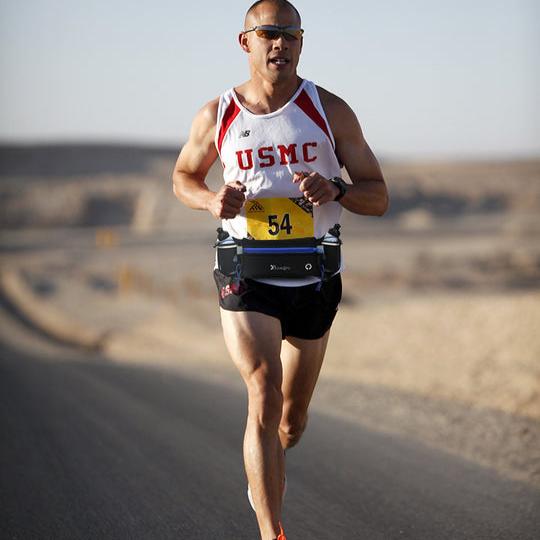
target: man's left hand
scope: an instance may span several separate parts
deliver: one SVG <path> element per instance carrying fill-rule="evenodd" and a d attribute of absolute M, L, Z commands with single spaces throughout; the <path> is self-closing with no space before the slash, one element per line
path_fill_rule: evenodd
<path fill-rule="evenodd" d="M 309 173 L 305 172 L 295 172 L 293 178 L 293 183 L 299 184 L 299 189 L 303 194 L 305 198 L 312 202 L 314 206 L 320 206 L 328 202 L 334 201 L 336 197 L 340 192 L 339 188 L 333 183 L 316 172 Z"/>

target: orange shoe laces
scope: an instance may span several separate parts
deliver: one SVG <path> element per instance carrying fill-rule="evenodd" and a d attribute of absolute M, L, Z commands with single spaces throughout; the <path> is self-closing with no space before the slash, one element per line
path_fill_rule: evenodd
<path fill-rule="evenodd" d="M 281 523 L 279 523 L 280 529 L 280 533 L 277 538 L 277 540 L 287 540 L 282 527 Z"/>

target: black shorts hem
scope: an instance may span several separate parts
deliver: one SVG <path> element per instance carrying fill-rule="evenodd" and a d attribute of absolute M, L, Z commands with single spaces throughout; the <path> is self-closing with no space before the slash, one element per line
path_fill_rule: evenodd
<path fill-rule="evenodd" d="M 313 340 L 322 338 L 331 327 L 337 313 L 342 292 L 341 275 L 337 274 L 327 281 L 295 287 L 286 287 L 267 284 L 248 279 L 239 281 L 223 274 L 216 269 L 214 273 L 214 278 L 218 291 L 220 307 L 225 310 L 238 312 L 247 311 L 258 312 L 280 320 L 283 338 L 292 337 L 300 339 Z"/>

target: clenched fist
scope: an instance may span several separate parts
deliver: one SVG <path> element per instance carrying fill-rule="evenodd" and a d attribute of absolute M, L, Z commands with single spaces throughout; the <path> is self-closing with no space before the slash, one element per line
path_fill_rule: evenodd
<path fill-rule="evenodd" d="M 217 219 L 229 219 L 233 218 L 240 213 L 242 207 L 245 201 L 245 195 L 246 187 L 241 182 L 236 181 L 225 184 L 217 193 L 216 192 L 208 207 L 209 212 Z"/>
<path fill-rule="evenodd" d="M 314 206 L 319 206 L 328 202 L 334 201 L 340 190 L 336 185 L 316 172 L 309 173 L 305 172 L 295 172 L 293 178 L 293 183 L 299 184 L 299 189 L 307 200 L 313 203 Z"/>

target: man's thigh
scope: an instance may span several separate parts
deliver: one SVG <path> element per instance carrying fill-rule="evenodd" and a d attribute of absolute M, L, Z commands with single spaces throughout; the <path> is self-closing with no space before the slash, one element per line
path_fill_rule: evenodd
<path fill-rule="evenodd" d="M 281 355 L 283 370 L 282 389 L 284 401 L 283 417 L 285 421 L 290 420 L 296 421 L 306 415 L 308 407 L 316 385 L 323 362 L 329 337 L 330 331 L 329 329 L 324 336 L 318 339 L 303 339 L 292 337 L 287 337 L 282 346 Z"/>
<path fill-rule="evenodd" d="M 230 311 L 220 308 L 221 318 L 225 343 L 232 359 L 246 382 L 258 371 L 271 378 L 273 383 L 281 385 L 282 375 L 282 369 L 280 357 L 282 338 L 281 322 L 276 318 L 262 313 L 251 311 Z"/>

